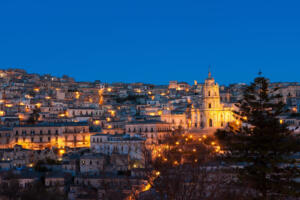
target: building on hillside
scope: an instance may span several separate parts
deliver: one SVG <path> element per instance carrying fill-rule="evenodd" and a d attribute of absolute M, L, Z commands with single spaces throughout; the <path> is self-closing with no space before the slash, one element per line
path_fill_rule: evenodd
<path fill-rule="evenodd" d="M 96 134 L 91 136 L 91 142 L 90 140 L 91 145 L 90 149 L 91 148 L 93 152 L 102 153 L 102 154 L 111 155 L 115 153 L 123 155 L 127 155 L 129 156 L 131 160 L 142 160 L 143 158 L 143 151 L 145 140 L 146 139 L 136 136 L 131 136 L 127 134 L 117 134 L 113 135 L 107 134 Z"/>
<path fill-rule="evenodd" d="M 140 121 L 132 121 L 125 125 L 125 128 L 126 132 L 132 136 L 137 135 L 139 135 L 145 138 L 146 138 L 146 145 L 152 145 L 159 144 L 164 138 L 172 133 L 172 131 L 171 127 L 169 123 L 157 120 L 142 120 Z"/>
<path fill-rule="evenodd" d="M 41 149 L 53 147 L 60 147 L 58 148 L 69 147 L 73 148 L 76 147 L 89 147 L 90 136 L 89 127 L 87 123 L 81 122 L 67 122 L 65 123 L 42 123 L 30 125 L 24 125 L 16 126 L 12 128 L 8 129 L 1 129 L 0 134 L 1 132 L 0 143 L 0 148 L 11 148 L 16 145 L 20 145 L 24 148 L 31 149 Z"/>
<path fill-rule="evenodd" d="M 216 82 L 209 71 L 208 77 L 205 81 L 202 88 L 202 93 L 199 102 L 193 103 L 188 106 L 182 113 L 171 112 L 164 114 L 164 112 L 161 116 L 162 121 L 170 123 L 173 127 L 178 128 L 179 126 L 185 129 L 190 129 L 188 130 L 194 129 L 219 128 L 225 127 L 228 123 L 235 120 L 233 114 L 234 107 L 233 104 L 227 104 L 221 103 L 219 86 Z"/>

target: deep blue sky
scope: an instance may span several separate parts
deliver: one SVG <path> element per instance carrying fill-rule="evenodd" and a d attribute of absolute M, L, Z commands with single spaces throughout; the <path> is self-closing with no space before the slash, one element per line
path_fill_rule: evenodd
<path fill-rule="evenodd" d="M 32 1 L 0 0 L 0 69 L 12 67 L 22 68 L 32 73 L 49 73 L 60 76 L 66 74 L 76 78 L 76 80 L 88 80 L 92 81 L 96 79 L 106 82 L 133 82 L 166 83 L 170 80 L 186 81 L 192 83 L 195 79 L 201 82 L 207 75 L 208 65 L 212 65 L 213 75 L 221 85 L 236 82 L 248 82 L 256 76 L 259 69 L 273 81 L 300 81 L 300 1 L 254 0 L 245 1 L 241 0 L 207 0 L 183 1 L 169 0 L 121 0 L 117 1 L 111 0 L 42 0 Z"/>

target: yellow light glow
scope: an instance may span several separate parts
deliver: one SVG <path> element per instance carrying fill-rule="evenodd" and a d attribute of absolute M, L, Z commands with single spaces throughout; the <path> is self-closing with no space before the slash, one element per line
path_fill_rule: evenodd
<path fill-rule="evenodd" d="M 61 155 L 65 154 L 65 150 L 64 149 L 60 149 L 59 152 L 60 156 Z"/>
<path fill-rule="evenodd" d="M 38 88 L 34 88 L 35 93 L 36 92 L 39 92 L 41 90 Z"/>
<path fill-rule="evenodd" d="M 155 174 L 157 175 L 155 176 L 159 176 L 160 174 L 160 172 L 158 170 Z"/>
<path fill-rule="evenodd" d="M 5 115 L 5 111 L 0 111 L 0 116 L 4 116 Z"/>
<path fill-rule="evenodd" d="M 281 118 L 280 120 L 280 124 L 283 124 L 283 120 Z"/>
<path fill-rule="evenodd" d="M 196 152 L 196 149 L 194 147 L 193 152 Z"/>
<path fill-rule="evenodd" d="M 141 93 L 141 90 L 140 89 L 136 89 L 137 94 L 138 93 Z"/>
<path fill-rule="evenodd" d="M 108 129 L 111 129 L 113 127 L 110 125 L 108 125 Z"/>
<path fill-rule="evenodd" d="M 5 104 L 5 107 L 9 107 L 7 108 L 13 107 L 13 104 Z"/>
<path fill-rule="evenodd" d="M 23 120 L 24 119 L 24 115 L 23 114 L 19 114 L 18 116 L 19 120 Z"/>
<path fill-rule="evenodd" d="M 111 118 L 107 117 L 106 120 L 108 122 L 112 121 L 111 120 Z"/>
<path fill-rule="evenodd" d="M 215 142 L 211 142 L 211 145 L 215 145 Z"/>
<path fill-rule="evenodd" d="M 95 125 L 100 125 L 100 120 L 96 120 L 92 123 Z"/>
<path fill-rule="evenodd" d="M 161 110 L 157 112 L 159 114 L 157 115 L 162 115 L 162 111 Z"/>
<path fill-rule="evenodd" d="M 46 96 L 46 97 L 44 98 L 48 100 L 52 98 L 50 96 Z"/>
<path fill-rule="evenodd" d="M 143 192 L 147 191 L 151 189 L 151 184 L 148 183 L 143 190 Z"/>
<path fill-rule="evenodd" d="M 25 98 L 32 99 L 30 98 L 34 98 L 33 97 L 27 94 L 26 96 L 25 94 Z"/>
<path fill-rule="evenodd" d="M 75 93 L 75 98 L 78 99 L 80 98 L 80 94 L 77 90 Z"/>
<path fill-rule="evenodd" d="M 110 113 L 112 117 L 114 117 L 116 112 L 114 111 L 116 110 L 110 110 Z"/>
<path fill-rule="evenodd" d="M 66 114 L 62 113 L 57 116 L 61 117 L 65 117 L 65 115 Z"/>
<path fill-rule="evenodd" d="M 101 90 L 98 90 L 99 98 L 100 96 L 99 101 L 99 105 L 102 105 L 104 101 L 103 94 L 103 89 L 99 89 Z"/>
<path fill-rule="evenodd" d="M 40 108 L 42 104 L 41 103 L 37 103 L 35 104 L 37 108 Z"/>
<path fill-rule="evenodd" d="M 208 137 L 205 135 L 201 136 L 205 139 Z"/>
<path fill-rule="evenodd" d="M 155 114 L 156 113 L 152 112 L 148 114 L 151 116 L 155 116 Z"/>
<path fill-rule="evenodd" d="M 112 91 L 112 88 L 107 88 L 107 91 L 110 92 Z"/>
<path fill-rule="evenodd" d="M 180 143 L 178 141 L 174 144 L 179 145 Z"/>

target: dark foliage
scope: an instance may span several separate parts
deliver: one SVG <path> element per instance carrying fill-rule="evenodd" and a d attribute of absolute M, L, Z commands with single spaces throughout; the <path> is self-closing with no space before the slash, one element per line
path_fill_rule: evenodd
<path fill-rule="evenodd" d="M 293 136 L 285 124 L 280 119 L 280 115 L 285 112 L 283 104 L 279 95 L 276 95 L 276 89 L 272 90 L 268 87 L 269 81 L 263 77 L 257 77 L 250 86 L 246 88 L 243 98 L 237 105 L 239 109 L 235 114 L 238 121 L 243 123 L 232 123 L 227 130 L 220 130 L 216 132 L 216 136 L 227 151 L 225 155 L 228 161 L 236 163 L 238 162 L 243 163 L 243 167 L 239 171 L 239 181 L 257 192 L 257 198 L 265 199 L 276 198 L 284 198 L 288 196 L 299 196 L 299 184 L 296 183 L 294 178 L 299 177 L 299 170 L 295 165 L 295 161 L 292 157 L 294 153 L 299 151 L 299 144 L 297 144 L 297 138 Z"/>

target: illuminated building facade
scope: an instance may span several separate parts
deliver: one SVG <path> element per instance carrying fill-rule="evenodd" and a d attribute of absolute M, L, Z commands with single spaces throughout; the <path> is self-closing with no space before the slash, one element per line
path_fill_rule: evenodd
<path fill-rule="evenodd" d="M 69 147 L 73 148 L 76 147 L 89 147 L 90 143 L 90 136 L 89 127 L 87 123 L 80 123 L 70 122 L 68 123 L 43 123 L 32 125 L 24 125 L 18 126 L 0 131 L 1 135 L 0 140 L 0 148 L 11 148 L 16 145 L 20 145 L 24 148 L 31 149 L 43 149 L 49 147 L 60 147 L 58 148 Z"/>
<path fill-rule="evenodd" d="M 126 134 L 127 133 L 131 135 L 131 136 L 138 135 L 142 136 L 142 137 L 146 138 L 146 145 L 152 145 L 159 144 L 164 138 L 172 133 L 171 129 L 170 124 L 162 121 L 154 120 L 146 120 L 142 121 L 133 121 L 125 125 Z"/>
<path fill-rule="evenodd" d="M 166 114 L 165 113 L 161 115 L 161 120 L 165 122 L 170 123 L 173 128 L 182 128 L 187 130 L 190 129 L 218 128 L 224 127 L 230 122 L 235 120 L 233 116 L 233 104 L 229 104 L 221 103 L 220 93 L 219 86 L 209 72 L 208 77 L 202 87 L 201 92 L 201 96 L 198 102 L 190 104 L 188 108 L 182 112 L 172 111 Z"/>
<path fill-rule="evenodd" d="M 187 127 L 192 128 L 192 127 L 196 128 L 218 128 L 225 127 L 229 121 L 230 122 L 234 120 L 233 113 L 233 105 L 231 104 L 226 105 L 220 102 L 219 85 L 215 81 L 213 77 L 211 77 L 211 73 L 209 71 L 208 77 L 205 81 L 202 92 L 202 101 L 200 105 L 200 108 L 196 108 L 192 105 L 191 114 L 190 120 Z"/>

